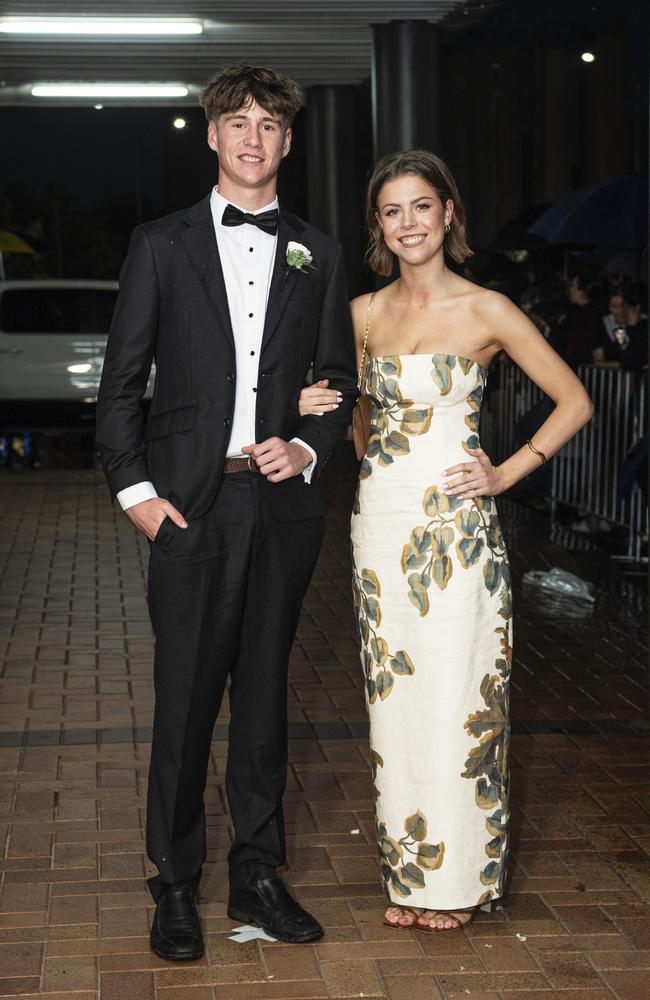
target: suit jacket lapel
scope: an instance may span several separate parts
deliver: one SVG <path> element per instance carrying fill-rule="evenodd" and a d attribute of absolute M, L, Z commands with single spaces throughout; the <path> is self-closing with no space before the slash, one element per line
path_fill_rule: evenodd
<path fill-rule="evenodd" d="M 209 197 L 194 207 L 186 216 L 187 227 L 181 230 L 181 239 L 223 329 L 234 348 L 234 339 L 223 272 L 220 260 L 210 205 Z"/>
<path fill-rule="evenodd" d="M 265 319 L 261 350 L 263 351 L 271 339 L 277 328 L 285 308 L 292 294 L 297 278 L 297 271 L 292 268 L 287 268 L 286 261 L 287 243 L 295 238 L 303 231 L 297 219 L 281 210 L 280 215 L 275 259 Z"/>

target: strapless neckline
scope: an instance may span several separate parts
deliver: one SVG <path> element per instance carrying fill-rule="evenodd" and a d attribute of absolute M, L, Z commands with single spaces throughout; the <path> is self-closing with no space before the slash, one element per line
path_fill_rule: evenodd
<path fill-rule="evenodd" d="M 368 358 L 368 364 L 373 361 L 381 361 L 393 358 L 400 358 L 400 359 L 413 357 L 414 358 L 422 357 L 427 358 L 447 358 L 451 357 L 461 361 L 465 361 L 488 373 L 488 369 L 477 361 L 466 356 L 454 354 L 448 354 L 440 352 L 416 352 L 414 353 L 373 356 Z"/>

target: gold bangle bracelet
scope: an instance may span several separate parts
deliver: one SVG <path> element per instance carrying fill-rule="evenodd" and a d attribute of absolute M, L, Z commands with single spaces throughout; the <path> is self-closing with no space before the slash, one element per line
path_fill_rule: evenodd
<path fill-rule="evenodd" d="M 526 444 L 534 454 L 538 456 L 541 459 L 542 465 L 547 463 L 547 459 L 546 455 L 533 444 L 531 440 L 527 440 Z"/>

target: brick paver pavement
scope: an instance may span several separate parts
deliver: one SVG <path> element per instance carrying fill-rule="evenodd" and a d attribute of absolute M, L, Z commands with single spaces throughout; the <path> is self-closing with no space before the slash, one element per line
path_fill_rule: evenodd
<path fill-rule="evenodd" d="M 374 841 L 366 722 L 351 610 L 347 533 L 352 477 L 349 449 L 328 467 L 331 508 L 327 539 L 305 606 L 292 659 L 290 682 L 291 757 L 286 807 L 290 884 L 326 927 L 326 937 L 313 946 L 231 941 L 232 923 L 225 915 L 225 859 L 231 831 L 223 786 L 226 712 L 218 721 L 207 788 L 209 845 L 201 908 L 207 939 L 207 957 L 198 964 L 168 965 L 148 952 L 151 903 L 143 880 L 148 871 L 143 845 L 146 770 L 152 710 L 151 639 L 145 600 L 147 545 L 109 502 L 101 476 L 88 471 L 5 475 L 0 479 L 3 571 L 0 614 L 2 685 L 0 743 L 3 840 L 0 906 L 0 996 L 32 995 L 59 1000 L 290 1000 L 343 997 L 431 1000 L 471 997 L 475 1000 L 606 1000 L 638 1000 L 650 994 L 650 803 L 642 602 L 639 590 L 620 580 L 606 559 L 590 551 L 572 553 L 549 542 L 537 520 L 504 501 L 501 506 L 517 582 L 525 569 L 561 565 L 594 579 L 599 590 L 595 607 L 583 618 L 516 585 L 513 720 L 513 837 L 510 891 L 500 910 L 479 916 L 466 932 L 427 934 L 384 928 Z"/>

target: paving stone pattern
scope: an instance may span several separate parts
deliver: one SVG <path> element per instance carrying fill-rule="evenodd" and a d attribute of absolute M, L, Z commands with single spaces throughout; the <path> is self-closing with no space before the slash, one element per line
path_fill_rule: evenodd
<path fill-rule="evenodd" d="M 207 958 L 196 964 L 166 964 L 148 951 L 148 923 L 153 909 L 143 878 L 150 873 L 143 846 L 146 776 L 152 709 L 152 644 L 145 599 L 147 544 L 109 501 L 102 477 L 92 472 L 9 473 L 0 479 L 1 540 L 0 645 L 3 676 L 0 727 L 2 858 L 0 906 L 0 996 L 36 995 L 53 1000 L 291 1000 L 358 996 L 396 1000 L 529 1000 L 639 999 L 650 995 L 650 799 L 642 596 L 596 551 L 571 552 L 550 542 L 543 523 L 504 500 L 501 505 L 516 581 L 526 569 L 562 565 L 596 581 L 599 599 L 587 614 L 516 587 L 512 765 L 513 839 L 509 895 L 493 914 L 481 913 L 466 932 L 428 934 L 385 928 L 375 852 L 366 720 L 351 608 L 348 526 L 354 472 L 345 445 L 327 469 L 331 505 L 326 542 L 302 615 L 290 673 L 291 749 L 286 808 L 289 859 L 287 881 L 328 930 L 314 947 L 228 940 L 234 926 L 225 914 L 225 860 L 231 833 L 224 786 L 226 708 L 215 731 L 207 793 L 209 848 L 200 908 L 207 937 Z M 436 752 L 434 732 L 423 751 Z"/>

